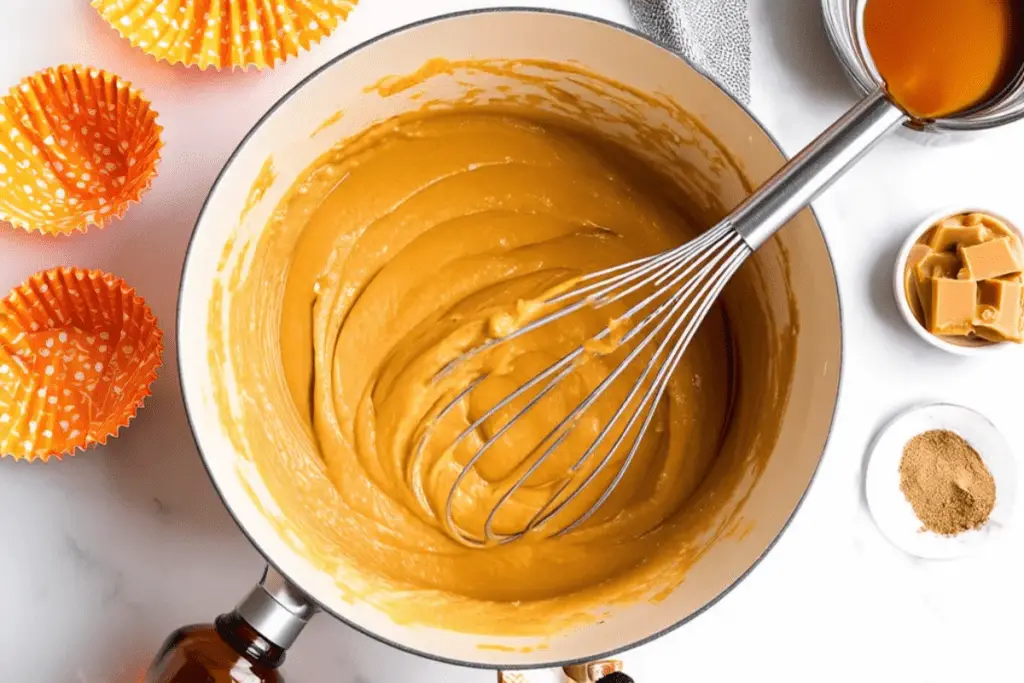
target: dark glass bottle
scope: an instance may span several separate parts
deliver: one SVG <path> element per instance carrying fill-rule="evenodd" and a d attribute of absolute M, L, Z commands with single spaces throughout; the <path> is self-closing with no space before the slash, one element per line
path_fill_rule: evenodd
<path fill-rule="evenodd" d="M 146 683 L 283 683 L 284 679 L 278 669 L 284 661 L 287 650 L 315 611 L 305 598 L 276 574 L 268 571 L 254 590 L 231 612 L 217 617 L 214 624 L 201 624 L 178 629 L 167 638 L 142 681 Z"/>

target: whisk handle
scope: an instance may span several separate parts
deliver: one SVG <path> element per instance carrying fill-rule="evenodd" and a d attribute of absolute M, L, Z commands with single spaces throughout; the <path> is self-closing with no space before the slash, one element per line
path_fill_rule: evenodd
<path fill-rule="evenodd" d="M 737 207 L 725 221 L 731 224 L 753 250 L 757 249 L 794 216 L 811 202 L 892 130 L 909 120 L 908 116 L 891 102 L 883 91 L 876 90 L 865 97 L 786 164 L 762 186 Z"/>

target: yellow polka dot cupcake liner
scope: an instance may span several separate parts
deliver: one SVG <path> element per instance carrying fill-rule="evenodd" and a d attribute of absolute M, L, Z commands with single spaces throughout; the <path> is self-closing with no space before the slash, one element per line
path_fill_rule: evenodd
<path fill-rule="evenodd" d="M 113 28 L 133 45 L 156 58 L 173 64 L 196 65 L 202 68 L 270 68 L 308 48 L 330 34 L 346 18 L 358 0 L 93 0 L 92 5 Z"/>
<path fill-rule="evenodd" d="M 32 461 L 68 455 L 97 443 L 104 444 L 132 419 L 148 395 L 162 361 L 162 334 L 146 302 L 119 277 L 99 271 L 62 267 L 35 274 L 0 302 L 0 455 Z"/>
<path fill-rule="evenodd" d="M 47 69 L 23 80 L 0 101 L 0 219 L 27 230 L 55 234 L 67 234 L 86 230 L 91 225 L 102 227 L 115 217 L 121 218 L 131 203 L 137 202 L 154 180 L 161 147 L 161 128 L 149 103 L 123 79 L 98 69 L 75 65 L 65 65 Z"/>

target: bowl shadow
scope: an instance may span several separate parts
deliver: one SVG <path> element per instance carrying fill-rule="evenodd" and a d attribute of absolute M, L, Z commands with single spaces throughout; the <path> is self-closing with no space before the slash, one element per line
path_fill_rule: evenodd
<path fill-rule="evenodd" d="M 891 331 L 898 336 L 900 341 L 915 344 L 921 343 L 909 326 L 898 308 L 894 295 L 893 286 L 893 274 L 896 262 L 904 242 L 904 236 L 896 235 L 881 245 L 881 254 L 872 266 L 868 283 L 870 300 L 875 311 L 892 329 Z"/>

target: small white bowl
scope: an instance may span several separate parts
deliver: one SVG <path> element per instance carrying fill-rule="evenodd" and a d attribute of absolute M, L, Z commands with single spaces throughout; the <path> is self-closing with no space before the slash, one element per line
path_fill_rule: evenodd
<path fill-rule="evenodd" d="M 995 426 L 978 412 L 951 404 L 934 404 L 910 409 L 897 417 L 882 429 L 872 445 L 865 476 L 865 490 L 868 506 L 880 530 L 895 545 L 911 555 L 929 559 L 951 559 L 971 554 L 1006 531 L 1011 519 L 1018 486 L 1018 472 L 1011 447 Z M 929 531 L 922 531 L 922 525 L 900 488 L 899 468 L 906 443 L 915 436 L 929 430 L 947 430 L 959 434 L 976 450 L 996 483 L 996 502 L 987 522 L 977 529 L 963 532 L 955 536 L 945 536 Z"/>
<path fill-rule="evenodd" d="M 902 316 L 911 329 L 923 340 L 934 347 L 956 355 L 965 356 L 978 356 L 1004 352 L 1015 344 L 1005 342 L 990 342 L 985 340 L 954 342 L 928 332 L 916 318 L 906 298 L 904 287 L 905 269 L 911 248 L 925 232 L 943 219 L 967 213 L 983 213 L 1003 222 L 1017 235 L 1019 241 L 1024 245 L 1024 234 L 1016 224 L 1004 216 L 986 209 L 967 207 L 969 208 L 949 209 L 932 214 L 922 221 L 910 234 L 900 250 L 895 265 L 893 287 L 897 306 Z"/>

